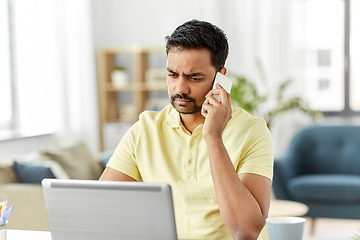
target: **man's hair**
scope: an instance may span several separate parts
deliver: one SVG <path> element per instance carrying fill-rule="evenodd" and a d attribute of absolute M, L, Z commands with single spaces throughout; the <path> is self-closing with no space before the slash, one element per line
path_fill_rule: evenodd
<path fill-rule="evenodd" d="M 179 50 L 200 49 L 205 48 L 210 50 L 211 56 L 211 62 L 217 71 L 224 67 L 228 54 L 229 49 L 228 42 L 227 38 L 223 30 L 212 24 L 204 21 L 200 21 L 195 19 L 184 23 L 175 29 L 175 31 L 169 36 L 165 37 L 166 43 L 166 53 L 169 53 L 170 48 L 175 47 Z"/>

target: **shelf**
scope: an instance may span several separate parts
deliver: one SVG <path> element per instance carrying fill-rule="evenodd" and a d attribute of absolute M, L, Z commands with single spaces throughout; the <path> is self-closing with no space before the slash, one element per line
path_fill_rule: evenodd
<path fill-rule="evenodd" d="M 113 47 L 103 48 L 100 50 L 100 54 L 107 54 L 111 55 L 118 54 L 129 54 L 146 53 L 144 54 L 153 53 L 166 53 L 166 49 L 164 47 L 160 46 L 143 46 L 134 44 L 134 45 L 127 46 L 121 47 Z"/>
<path fill-rule="evenodd" d="M 134 123 L 139 119 L 137 118 L 134 117 L 134 118 L 124 120 L 118 119 L 106 119 L 106 123 Z"/>
<path fill-rule="evenodd" d="M 143 82 L 129 82 L 131 83 L 127 83 L 124 87 L 120 88 L 118 88 L 114 87 L 111 83 L 107 83 L 105 86 L 105 91 L 110 92 L 118 92 L 137 91 L 165 91 L 167 90 L 166 83 L 152 83 L 154 84 Z"/>
<path fill-rule="evenodd" d="M 164 71 L 164 79 L 156 79 L 151 82 L 146 82 L 146 75 L 148 68 L 148 62 L 149 54 L 162 54 L 166 56 L 165 46 L 151 46 L 131 45 L 129 46 L 101 48 L 97 53 L 98 81 L 99 109 L 99 135 L 100 151 L 105 150 L 104 147 L 103 125 L 107 123 L 123 123 L 121 122 L 133 123 L 137 121 L 140 113 L 145 110 L 149 101 L 149 92 L 162 91 L 167 91 L 167 88 Z M 112 73 L 117 66 L 115 64 L 116 56 L 123 54 L 130 55 L 131 59 L 132 68 L 130 76 L 132 81 L 127 83 L 123 86 L 119 87 L 114 87 L 111 77 Z M 119 93 L 123 92 L 132 92 L 132 103 L 126 107 L 120 102 Z"/>

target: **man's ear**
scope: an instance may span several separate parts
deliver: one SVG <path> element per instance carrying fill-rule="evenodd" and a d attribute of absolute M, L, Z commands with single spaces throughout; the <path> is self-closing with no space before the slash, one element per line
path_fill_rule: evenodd
<path fill-rule="evenodd" d="M 219 72 L 224 75 L 225 75 L 227 71 L 228 70 L 224 67 L 220 69 Z"/>

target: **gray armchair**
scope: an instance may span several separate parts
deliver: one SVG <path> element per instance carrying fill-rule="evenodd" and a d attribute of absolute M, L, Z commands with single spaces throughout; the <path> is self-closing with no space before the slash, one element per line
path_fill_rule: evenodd
<path fill-rule="evenodd" d="M 275 198 L 279 199 L 296 201 L 304 203 L 310 208 L 306 216 L 314 218 L 322 217 L 327 218 L 337 218 L 360 219 L 360 126 L 313 126 L 302 129 L 294 136 L 286 153 L 281 158 L 276 158 L 274 164 L 273 191 Z"/>

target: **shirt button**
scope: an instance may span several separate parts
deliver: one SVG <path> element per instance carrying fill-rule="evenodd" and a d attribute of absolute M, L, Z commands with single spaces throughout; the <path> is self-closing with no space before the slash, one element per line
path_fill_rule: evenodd
<path fill-rule="evenodd" d="M 193 147 L 195 145 L 194 141 L 193 143 L 192 141 L 190 145 Z"/>
<path fill-rule="evenodd" d="M 191 159 L 187 162 L 190 164 L 192 164 L 193 160 Z"/>

